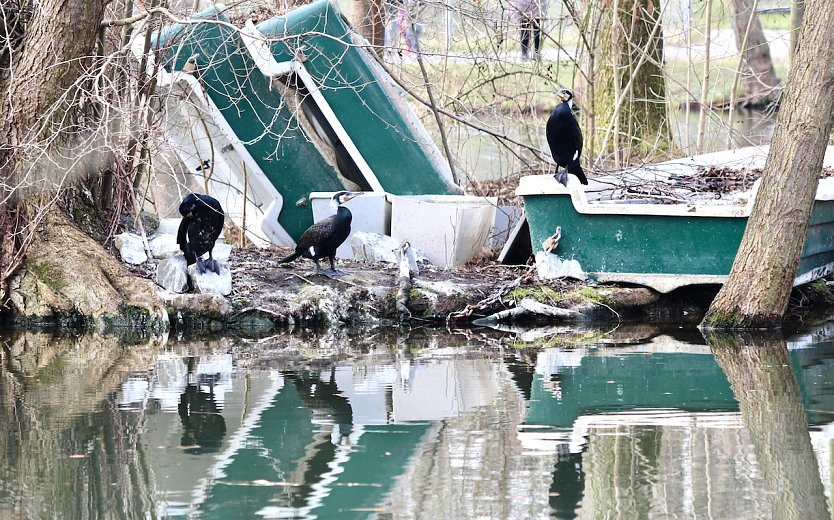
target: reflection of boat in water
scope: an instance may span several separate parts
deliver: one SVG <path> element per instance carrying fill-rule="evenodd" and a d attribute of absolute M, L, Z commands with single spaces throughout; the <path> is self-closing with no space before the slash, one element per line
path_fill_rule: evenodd
<path fill-rule="evenodd" d="M 772 512 L 749 425 L 744 422 L 726 377 L 707 347 L 660 334 L 649 340 L 618 347 L 529 349 L 502 353 L 429 350 L 412 359 L 401 358 L 395 351 L 376 351 L 320 368 L 237 370 L 229 357 L 183 359 L 164 356 L 146 382 L 144 399 L 135 380 L 124 386 L 123 401 L 145 403 L 142 438 L 159 515 L 213 517 L 319 517 L 366 516 L 375 512 L 417 511 L 416 516 L 459 517 L 463 516 L 528 517 L 585 517 L 617 508 L 634 518 L 649 518 L 651 510 L 706 518 L 707 507 L 719 517 L 767 517 Z M 802 392 L 823 475 L 828 475 L 827 424 L 834 409 L 834 400 L 823 384 L 834 360 L 833 327 L 789 341 L 790 359 Z M 215 382 L 214 413 L 222 415 L 225 427 L 221 441 L 209 451 L 182 446 L 181 396 L 191 387 L 208 395 Z M 531 502 L 520 509 L 510 500 L 497 516 L 489 499 L 475 504 L 470 500 L 508 491 L 529 493 Z"/>
<path fill-rule="evenodd" d="M 702 517 L 708 508 L 721 512 L 720 517 L 768 518 L 773 511 L 762 482 L 762 461 L 757 461 L 752 434 L 739 411 L 739 406 L 727 377 L 708 347 L 680 342 L 669 336 L 659 336 L 639 346 L 573 349 L 546 349 L 539 354 L 532 376 L 516 368 L 516 381 L 527 381 L 528 411 L 524 424 L 519 427 L 519 440 L 528 453 L 556 457 L 550 501 L 560 518 L 584 517 L 588 509 L 599 511 L 615 507 L 644 519 L 652 508 L 668 511 L 688 511 L 695 517 Z M 827 385 L 821 385 L 834 366 L 834 327 L 829 326 L 787 342 L 789 359 L 798 384 L 825 486 L 829 488 L 830 431 L 834 414 L 834 396 Z M 734 483 L 736 488 L 726 493 L 717 493 L 703 477 Z M 640 479 L 649 474 L 662 485 L 662 508 L 655 484 Z M 612 493 L 600 494 L 600 488 L 622 491 L 629 496 L 612 500 Z M 769 396 L 760 395 L 763 403 Z"/>
<path fill-rule="evenodd" d="M 319 371 L 270 371 L 235 374 L 230 362 L 216 379 L 231 382 L 224 392 L 222 413 L 228 430 L 219 450 L 195 460 L 193 451 L 149 450 L 148 458 L 156 478 L 157 491 L 163 499 L 160 513 L 164 516 L 184 516 L 199 513 L 201 517 L 307 517 L 332 518 L 344 515 L 346 511 L 370 510 L 382 503 L 408 467 L 411 459 L 437 421 L 467 413 L 492 401 L 496 390 L 491 362 L 481 359 L 463 360 L 448 358 L 422 362 L 406 361 L 396 365 L 342 365 Z M 189 375 L 180 358 L 162 358 L 155 371 L 161 378 L 143 382 L 134 378 L 123 386 L 123 403 L 152 403 L 163 412 L 148 415 L 149 446 L 178 445 L 169 437 L 181 435 L 174 412 L 180 404 L 179 395 L 187 392 Z"/>

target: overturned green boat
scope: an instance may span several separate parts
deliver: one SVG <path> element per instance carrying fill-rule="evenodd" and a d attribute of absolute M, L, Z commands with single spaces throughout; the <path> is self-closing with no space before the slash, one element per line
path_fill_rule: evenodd
<path fill-rule="evenodd" d="M 133 54 L 146 60 L 149 71 L 156 75 L 163 104 L 161 114 L 168 142 L 192 175 L 221 201 L 228 216 L 257 244 L 292 245 L 313 221 L 309 193 L 345 190 L 384 192 L 396 195 L 461 194 L 445 159 L 406 101 L 406 95 L 375 58 L 366 41 L 351 30 L 333 1 L 321 0 L 255 25 L 250 20 L 243 28 L 232 25 L 223 5 L 218 5 L 193 16 L 188 22 L 169 26 L 152 38 L 155 53 L 143 54 L 139 38 Z"/>
<path fill-rule="evenodd" d="M 679 204 L 662 204 L 649 200 L 620 201 L 593 199 L 601 192 L 609 190 L 614 180 L 599 179 L 585 190 L 573 177 L 565 188 L 550 175 L 523 177 L 515 194 L 523 197 L 527 221 L 540 275 L 546 278 L 563 276 L 595 281 L 631 283 L 650 287 L 660 292 L 669 292 L 682 286 L 723 283 L 727 278 L 739 247 L 753 203 L 756 190 L 719 200 L 702 200 Z M 834 273 L 834 178 L 821 179 L 794 285 L 801 285 Z M 672 161 L 653 166 L 652 180 L 690 174 L 697 168 L 719 163 L 730 156 L 740 165 L 750 167 L 763 162 L 768 147 L 752 147 L 744 150 Z M 557 241 L 549 238 L 559 234 L 558 245 L 549 252 L 544 251 Z M 834 159 L 834 150 L 829 150 L 829 157 Z"/>

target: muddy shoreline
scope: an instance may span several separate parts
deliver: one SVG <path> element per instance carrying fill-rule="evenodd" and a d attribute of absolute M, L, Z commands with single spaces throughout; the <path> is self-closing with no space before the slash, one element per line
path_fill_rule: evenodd
<path fill-rule="evenodd" d="M 118 334 L 126 333 L 142 335 L 165 332 L 194 336 L 222 334 L 255 337 L 284 330 L 354 327 L 489 327 L 497 330 L 562 325 L 583 329 L 591 327 L 609 327 L 627 323 L 697 326 L 718 288 L 714 286 L 688 288 L 664 295 L 647 288 L 594 284 L 569 279 L 541 282 L 532 266 L 504 266 L 489 260 L 455 269 L 440 269 L 424 263 L 413 279 L 406 304 L 411 317 L 404 319 L 397 310 L 398 270 L 395 265 L 380 263 L 340 262 L 340 268 L 349 274 L 332 280 L 316 272 L 312 262 L 300 260 L 287 267 L 276 262 L 290 250 L 274 247 L 266 249 L 234 249 L 229 260 L 233 291 L 228 297 L 209 294 L 174 294 L 154 285 L 159 302 L 147 302 L 149 307 L 161 304 L 167 312 L 168 324 L 133 306 L 123 307 L 119 315 L 98 319 L 71 311 L 32 316 L 6 316 L 5 325 L 20 329 L 96 330 Z M 825 320 L 834 313 L 834 298 L 824 280 L 796 289 L 785 326 Z M 151 262 L 136 266 L 122 265 L 137 284 L 152 284 L 156 264 Z"/>

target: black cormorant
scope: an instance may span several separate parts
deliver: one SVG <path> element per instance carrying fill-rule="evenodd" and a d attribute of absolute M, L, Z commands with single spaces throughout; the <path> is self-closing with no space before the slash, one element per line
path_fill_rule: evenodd
<path fill-rule="evenodd" d="M 336 213 L 312 225 L 303 233 L 298 242 L 294 253 L 280 260 L 279 263 L 288 263 L 302 256 L 315 262 L 317 270 L 329 277 L 346 274 L 336 269 L 334 257 L 337 249 L 348 237 L 352 220 L 352 215 L 349 209 L 341 205 L 361 193 L 341 191 L 334 195 L 331 201 L 331 206 L 336 206 Z M 322 270 L 318 260 L 326 257 L 329 258 L 331 269 L 327 271 Z"/>
<path fill-rule="evenodd" d="M 198 272 L 202 275 L 207 269 L 219 274 L 219 266 L 212 256 L 213 247 L 223 228 L 224 220 L 224 212 L 219 202 L 211 196 L 192 193 L 185 197 L 179 207 L 179 211 L 183 217 L 178 230 L 177 241 L 189 265 L 196 263 Z M 205 253 L 209 253 L 209 259 L 204 262 L 201 258 Z"/>
<path fill-rule="evenodd" d="M 569 89 L 563 88 L 557 91 L 561 101 L 552 113 L 547 122 L 546 129 L 546 136 L 553 159 L 557 165 L 555 177 L 563 185 L 567 186 L 567 173 L 573 173 L 583 185 L 587 185 L 588 181 L 579 163 L 583 145 L 583 139 L 580 127 L 572 111 L 573 105 L 573 94 Z M 560 172 L 559 167 L 564 169 Z"/>

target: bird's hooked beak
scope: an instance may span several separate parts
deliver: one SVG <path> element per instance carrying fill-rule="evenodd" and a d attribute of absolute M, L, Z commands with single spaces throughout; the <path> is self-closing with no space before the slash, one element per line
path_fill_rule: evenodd
<path fill-rule="evenodd" d="M 362 194 L 360 193 L 362 192 L 344 192 L 339 198 L 338 200 L 339 204 L 343 204 L 356 197 Z"/>

